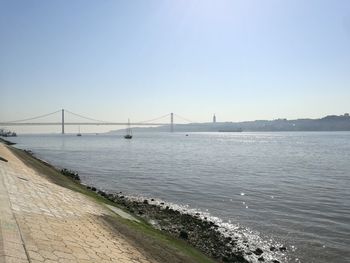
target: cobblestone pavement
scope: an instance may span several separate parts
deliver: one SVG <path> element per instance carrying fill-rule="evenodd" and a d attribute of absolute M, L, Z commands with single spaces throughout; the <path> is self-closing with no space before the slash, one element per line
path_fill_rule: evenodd
<path fill-rule="evenodd" d="M 133 246 L 120 234 L 110 228 L 99 216 L 112 213 L 104 207 L 94 202 L 86 196 L 56 185 L 48 181 L 26 166 L 7 149 L 4 145 L 0 143 L 0 156 L 8 160 L 8 162 L 0 161 L 0 263 L 45 262 L 116 262 L 120 263 L 127 262 L 156 262 L 144 256 L 140 250 Z"/>

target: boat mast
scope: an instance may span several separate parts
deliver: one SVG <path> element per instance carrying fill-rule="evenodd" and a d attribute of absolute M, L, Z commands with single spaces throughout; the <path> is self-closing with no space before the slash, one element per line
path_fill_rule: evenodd
<path fill-rule="evenodd" d="M 132 132 L 130 124 L 130 119 L 128 119 L 128 126 L 127 133 L 128 135 L 132 135 Z"/>

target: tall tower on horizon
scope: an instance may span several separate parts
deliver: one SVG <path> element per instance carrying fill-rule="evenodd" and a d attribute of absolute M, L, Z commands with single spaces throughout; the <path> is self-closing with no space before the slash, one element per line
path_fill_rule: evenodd
<path fill-rule="evenodd" d="M 213 123 L 216 123 L 216 116 L 214 112 L 213 119 Z"/>

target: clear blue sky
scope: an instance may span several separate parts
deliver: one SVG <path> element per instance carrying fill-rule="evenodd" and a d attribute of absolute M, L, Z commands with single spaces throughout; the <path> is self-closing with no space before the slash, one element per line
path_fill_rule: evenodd
<path fill-rule="evenodd" d="M 64 108 L 99 119 L 118 121 L 148 119 L 172 112 L 197 121 L 210 121 L 213 113 L 217 114 L 218 121 L 235 121 L 260 119 L 318 117 L 330 114 L 342 114 L 350 111 L 350 1 L 294 0 L 238 1 L 226 0 L 120 1 L 86 1 L 45 1 L 32 1 L 0 0 L 0 120 L 8 120 L 28 117 Z"/>

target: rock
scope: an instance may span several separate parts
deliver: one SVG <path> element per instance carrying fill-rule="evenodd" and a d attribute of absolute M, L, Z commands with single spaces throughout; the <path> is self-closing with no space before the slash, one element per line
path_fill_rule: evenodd
<path fill-rule="evenodd" d="M 148 200 L 146 198 L 143 202 L 143 204 L 148 204 Z"/>
<path fill-rule="evenodd" d="M 263 250 L 259 248 L 258 248 L 254 251 L 253 252 L 254 254 L 258 256 L 261 256 L 259 255 L 263 254 Z"/>
<path fill-rule="evenodd" d="M 272 263 L 281 263 L 277 260 L 273 260 Z"/>
<path fill-rule="evenodd" d="M 259 256 L 258 261 L 263 262 L 265 261 L 263 257 L 260 257 Z"/>
<path fill-rule="evenodd" d="M 278 249 L 282 252 L 284 252 L 288 249 L 287 248 L 283 246 Z"/>
<path fill-rule="evenodd" d="M 181 230 L 179 234 L 179 237 L 183 239 L 188 239 L 188 233 L 186 231 L 182 230 Z"/>
<path fill-rule="evenodd" d="M 99 189 L 98 194 L 104 197 L 106 196 L 106 193 L 100 190 Z"/>
<path fill-rule="evenodd" d="M 106 198 L 110 201 L 112 201 L 113 203 L 114 199 L 114 195 L 112 194 L 107 194 Z"/>
<path fill-rule="evenodd" d="M 237 240 L 233 240 L 229 243 L 233 246 L 236 246 L 237 244 Z"/>
<path fill-rule="evenodd" d="M 272 252 L 276 250 L 276 247 L 272 246 L 270 247 L 270 251 L 272 251 Z"/>
<path fill-rule="evenodd" d="M 70 170 L 63 168 L 65 169 L 63 169 L 60 171 L 61 173 L 62 174 L 75 180 L 80 181 L 80 178 L 77 172 Z"/>

